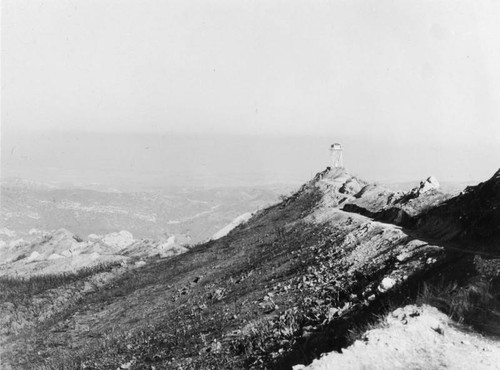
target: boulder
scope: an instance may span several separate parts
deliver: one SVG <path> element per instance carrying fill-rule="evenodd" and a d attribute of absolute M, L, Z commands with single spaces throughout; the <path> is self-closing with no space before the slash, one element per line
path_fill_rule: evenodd
<path fill-rule="evenodd" d="M 382 293 L 383 293 L 393 288 L 396 284 L 397 283 L 394 279 L 389 277 L 385 277 L 381 282 L 378 287 L 378 291 Z"/>
<path fill-rule="evenodd" d="M 89 234 L 87 238 L 88 238 L 89 241 L 95 242 L 101 239 L 102 237 L 102 236 L 95 234 Z"/>
<path fill-rule="evenodd" d="M 414 188 L 410 191 L 410 194 L 416 197 L 417 197 L 432 190 L 437 190 L 440 186 L 439 182 L 438 181 L 434 176 L 429 176 L 426 180 L 421 182 L 419 186 Z"/>
<path fill-rule="evenodd" d="M 94 261 L 100 258 L 100 254 L 96 252 L 92 252 L 94 253 L 89 254 L 89 259 L 93 261 Z"/>
<path fill-rule="evenodd" d="M 26 258 L 26 262 L 28 263 L 30 262 L 39 261 L 44 259 L 43 255 L 42 255 L 36 251 L 33 251 L 30 255 L 30 256 Z"/>
<path fill-rule="evenodd" d="M 134 243 L 134 239 L 132 234 L 128 231 L 122 230 L 122 231 L 109 234 L 105 235 L 102 239 L 103 243 L 110 247 L 118 249 L 123 249 Z"/>
<path fill-rule="evenodd" d="M 361 190 L 361 186 L 358 181 L 354 178 L 350 178 L 340 187 L 339 192 L 345 194 L 356 194 L 360 192 Z"/>
<path fill-rule="evenodd" d="M 65 257 L 69 258 L 73 256 L 73 252 L 72 254 L 71 250 L 67 249 L 69 250 L 65 250 L 60 253 L 63 257 Z"/>

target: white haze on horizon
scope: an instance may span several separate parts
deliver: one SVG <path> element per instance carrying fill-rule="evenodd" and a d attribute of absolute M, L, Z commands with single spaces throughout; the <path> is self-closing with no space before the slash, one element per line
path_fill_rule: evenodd
<path fill-rule="evenodd" d="M 50 184 L 85 186 L 96 184 L 125 191 L 159 190 L 174 186 L 191 187 L 237 186 L 300 185 L 330 164 L 328 147 L 334 138 L 307 136 L 265 136 L 150 134 L 132 134 L 74 133 L 50 131 L 36 134 L 8 135 L 2 137 L 2 178 L 24 178 Z M 423 143 L 398 142 L 387 139 L 384 143 L 359 141 L 357 137 L 345 137 L 341 140 L 344 146 L 345 165 L 350 172 L 366 180 L 387 183 L 419 181 L 433 174 L 441 181 L 475 183 L 486 180 L 495 172 L 499 165 L 495 158 L 485 154 L 494 152 L 497 148 L 483 146 L 483 155 L 471 157 L 474 148 L 449 145 L 446 151 L 436 147 L 422 150 Z M 482 163 L 482 167 L 473 166 L 475 162 Z"/>
<path fill-rule="evenodd" d="M 339 141 L 345 146 L 346 168 L 369 181 L 390 182 L 418 181 L 431 174 L 443 181 L 476 182 L 486 180 L 500 165 L 500 1 L 490 0 L 422 1 L 366 0 L 338 1 L 258 0 L 75 0 L 55 1 L 33 0 L 2 0 L 1 29 L 1 95 L 2 177 L 18 176 L 42 181 L 85 184 L 95 182 L 134 189 L 180 185 L 302 183 L 328 165 L 328 144 Z"/>

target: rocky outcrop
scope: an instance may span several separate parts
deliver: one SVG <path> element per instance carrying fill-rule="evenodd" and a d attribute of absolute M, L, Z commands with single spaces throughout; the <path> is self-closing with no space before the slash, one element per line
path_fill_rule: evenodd
<path fill-rule="evenodd" d="M 345 194 L 351 194 L 351 195 L 359 193 L 361 189 L 361 185 L 357 179 L 353 177 L 344 182 L 344 184 L 340 187 L 339 192 Z"/>
<path fill-rule="evenodd" d="M 135 240 L 130 232 L 123 231 L 102 235 L 91 234 L 85 242 L 77 236 L 65 229 L 60 229 L 52 232 L 37 233 L 31 242 L 24 242 L 18 246 L 0 249 L 0 256 L 4 257 L 0 269 L 0 275 L 19 276 L 29 276 L 75 272 L 81 269 L 95 266 L 99 264 L 120 263 L 126 263 L 130 260 L 149 258 L 157 256 L 164 258 L 177 255 L 188 251 L 182 240 L 177 240 L 177 236 L 171 236 L 166 240 Z"/>
<path fill-rule="evenodd" d="M 114 250 L 121 250 L 131 245 L 135 241 L 133 236 L 130 232 L 122 230 L 122 231 L 109 234 L 106 235 L 100 240 L 105 244 Z"/>
<path fill-rule="evenodd" d="M 439 191 L 439 184 L 436 178 L 432 176 L 420 183 L 420 185 L 407 192 L 393 191 L 376 184 L 368 184 L 364 186 L 356 193 L 349 197 L 345 197 L 341 203 L 343 210 L 360 214 L 383 222 L 387 222 L 406 227 L 412 228 L 415 223 L 415 217 L 430 207 L 433 207 L 443 202 L 450 197 L 450 196 Z"/>
<path fill-rule="evenodd" d="M 415 197 L 421 196 L 421 195 L 433 190 L 437 190 L 440 186 L 438 180 L 433 176 L 429 176 L 426 180 L 421 182 L 419 186 L 414 188 L 410 191 L 410 196 Z"/>

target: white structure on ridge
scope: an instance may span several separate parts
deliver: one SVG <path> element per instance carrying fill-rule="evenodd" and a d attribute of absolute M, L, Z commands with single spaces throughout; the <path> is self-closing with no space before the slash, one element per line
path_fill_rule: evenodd
<path fill-rule="evenodd" d="M 331 160 L 331 167 L 334 168 L 342 168 L 344 167 L 343 162 L 343 151 L 342 147 L 340 143 L 335 143 L 330 146 Z"/>

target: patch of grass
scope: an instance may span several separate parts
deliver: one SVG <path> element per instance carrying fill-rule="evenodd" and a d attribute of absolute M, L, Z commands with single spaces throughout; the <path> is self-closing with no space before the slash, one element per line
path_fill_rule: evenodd
<path fill-rule="evenodd" d="M 433 306 L 445 313 L 456 321 L 470 326 L 481 333 L 493 335 L 500 335 L 500 292 L 498 288 L 498 282 L 480 275 L 472 278 L 464 285 L 460 286 L 455 282 L 451 282 L 441 281 L 437 283 L 431 284 L 424 283 L 417 299 L 417 303 L 422 304 L 428 304 Z"/>
<path fill-rule="evenodd" d="M 29 347 L 26 343 L 30 342 L 32 335 L 29 331 L 34 327 L 53 320 L 58 317 L 70 306 L 76 306 L 84 294 L 80 290 L 89 279 L 88 278 L 97 274 L 109 271 L 118 264 L 112 263 L 82 269 L 74 273 L 67 273 L 37 276 L 27 278 L 5 277 L 0 277 L 0 307 L 2 311 L 0 318 L 0 336 L 4 340 L 14 340 L 25 345 L 18 348 Z M 91 282 L 90 289 L 97 289 L 97 285 Z"/>
<path fill-rule="evenodd" d="M 186 312 L 178 311 L 169 321 L 152 324 L 140 330 L 130 330 L 126 328 L 115 327 L 110 332 L 104 333 L 96 340 L 91 342 L 84 348 L 69 351 L 61 349 L 54 351 L 47 350 L 39 353 L 44 360 L 37 364 L 37 368 L 46 369 L 85 369 L 104 370 L 118 368 L 123 365 L 128 365 L 132 369 L 229 369 L 245 368 L 243 360 L 234 356 L 228 345 L 219 340 L 222 333 L 226 329 L 223 315 L 220 310 L 210 311 L 205 320 L 198 317 L 186 315 Z M 19 366 L 28 369 L 26 361 Z"/>
<path fill-rule="evenodd" d="M 370 314 L 366 315 L 357 323 L 354 324 L 351 328 L 347 330 L 346 339 L 346 345 L 351 345 L 357 340 L 366 340 L 366 333 L 371 330 L 385 327 L 387 323 L 386 319 L 389 314 L 398 308 L 401 307 L 410 302 L 400 298 L 396 299 L 393 297 L 381 301 L 373 307 L 372 306 Z"/>
<path fill-rule="evenodd" d="M 16 304 L 24 301 L 29 298 L 48 290 L 57 288 L 63 286 L 99 273 L 110 271 L 114 267 L 119 263 L 113 263 L 111 264 L 101 264 L 91 267 L 83 268 L 73 273 L 64 273 L 47 275 L 35 276 L 24 278 L 14 277 L 8 276 L 0 277 L 0 303 L 8 302 Z"/>
<path fill-rule="evenodd" d="M 385 319 L 389 310 L 385 313 L 373 314 L 367 321 L 358 324 L 354 324 L 347 332 L 346 337 L 346 341 L 348 345 L 353 343 L 358 340 L 366 341 L 366 333 L 371 330 L 378 328 L 385 327 L 386 323 Z"/>
<path fill-rule="evenodd" d="M 474 255 L 474 267 L 481 275 L 492 278 L 500 278 L 500 259 L 485 259 L 478 255 Z"/>

